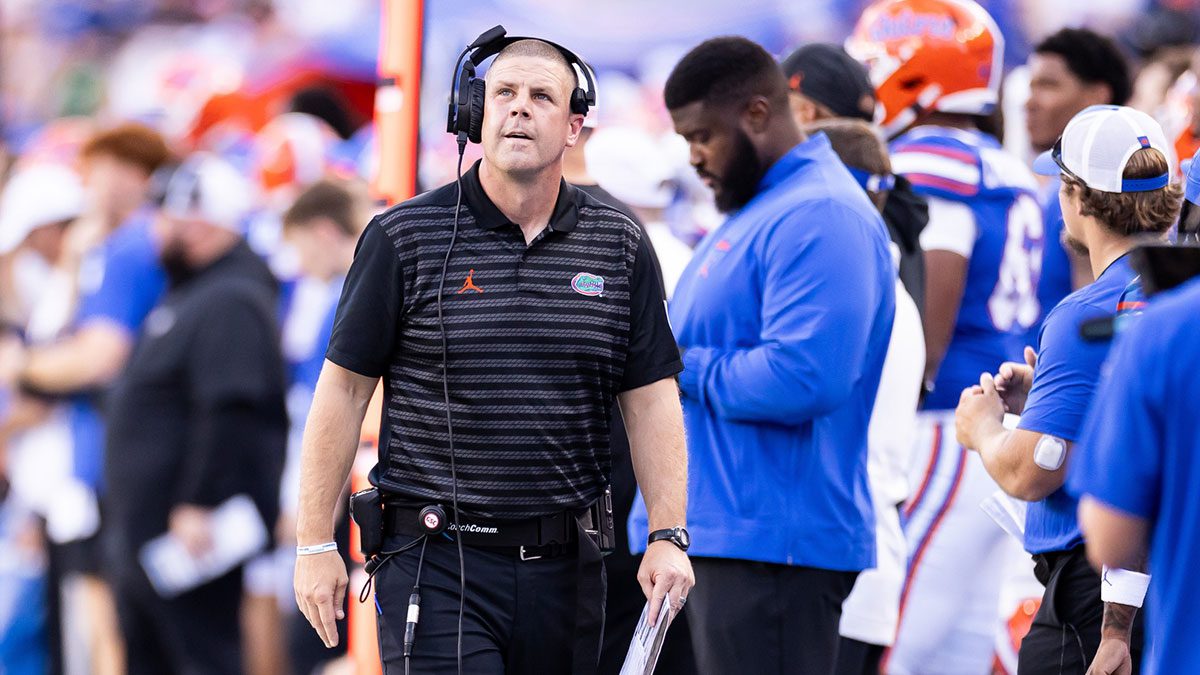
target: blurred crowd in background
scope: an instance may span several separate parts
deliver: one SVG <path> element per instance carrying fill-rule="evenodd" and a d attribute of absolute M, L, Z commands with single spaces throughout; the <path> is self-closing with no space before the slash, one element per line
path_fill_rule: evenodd
<path fill-rule="evenodd" d="M 360 230 L 381 207 L 368 187 L 376 158 L 372 127 L 380 12 L 379 0 L 3 0 L 0 11 L 0 342 L 0 672 L 121 673 L 121 647 L 113 604 L 95 539 L 103 523 L 105 399 L 169 282 L 155 249 L 159 169 L 197 156 L 230 166 L 253 199 L 234 218 L 237 230 L 279 280 L 278 349 L 288 368 L 289 443 L 278 490 L 281 512 L 272 538 L 279 552 L 261 557 L 248 567 L 243 622 L 249 673 L 310 673 L 338 659 L 337 650 L 326 651 L 295 608 L 291 578 L 298 445 L 338 296 Z M 467 3 L 433 0 L 426 2 L 418 192 L 454 179 L 454 140 L 443 131 L 444 105 L 454 57 L 475 34 L 501 21 L 515 34 L 542 36 L 565 44 L 590 61 L 598 73 L 599 104 L 575 167 L 641 215 L 658 251 L 669 291 L 701 237 L 723 219 L 688 163 L 687 145 L 674 134 L 662 100 L 662 83 L 678 58 L 701 39 L 719 34 L 745 34 L 781 57 L 807 42 L 843 42 L 865 4 L 854 0 L 767 0 L 674 2 L 497 0 Z M 1064 26 L 1085 26 L 1113 35 L 1134 68 L 1129 105 L 1155 116 L 1175 145 L 1176 163 L 1200 149 L 1200 3 L 1189 0 L 997 1 L 983 2 L 1007 38 L 1000 133 L 1006 149 L 1028 160 L 1035 154 L 1026 120 L 1031 46 Z"/>

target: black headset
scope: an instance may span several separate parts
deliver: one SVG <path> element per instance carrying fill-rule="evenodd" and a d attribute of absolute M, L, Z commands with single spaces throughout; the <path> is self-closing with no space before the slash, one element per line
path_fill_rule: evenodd
<path fill-rule="evenodd" d="M 485 79 L 476 76 L 476 68 L 485 60 L 497 54 L 509 45 L 518 41 L 531 39 L 545 43 L 558 50 L 576 72 L 577 85 L 586 84 L 586 89 L 580 86 L 575 87 L 570 96 L 570 111 L 574 114 L 586 115 L 596 102 L 595 84 L 591 68 L 583 59 L 565 47 L 545 39 L 519 36 L 507 36 L 503 26 L 498 25 L 483 33 L 467 46 L 457 60 L 451 87 L 451 93 L 447 119 L 447 131 L 452 134 L 459 135 L 461 144 L 467 140 L 480 144 L 485 94 Z"/>

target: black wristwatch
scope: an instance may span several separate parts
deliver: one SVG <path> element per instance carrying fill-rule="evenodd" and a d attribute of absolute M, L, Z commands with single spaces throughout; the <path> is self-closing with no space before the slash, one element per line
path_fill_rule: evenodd
<path fill-rule="evenodd" d="M 688 531 L 682 527 L 674 527 L 676 528 L 662 529 L 651 532 L 648 536 L 648 544 L 663 540 L 669 541 L 685 552 L 689 549 L 691 541 Z"/>

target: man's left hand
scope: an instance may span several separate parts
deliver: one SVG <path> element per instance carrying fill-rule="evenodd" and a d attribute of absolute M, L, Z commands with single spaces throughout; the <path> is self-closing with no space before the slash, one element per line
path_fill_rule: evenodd
<path fill-rule="evenodd" d="M 1086 675 L 1132 675 L 1132 659 L 1128 645 L 1124 640 L 1113 638 L 1102 639 L 1093 662 L 1088 670 Z"/>
<path fill-rule="evenodd" d="M 201 557 L 210 551 L 212 547 L 211 524 L 211 510 L 191 504 L 181 504 L 172 508 L 169 518 L 169 532 L 181 541 L 190 554 L 194 557 Z"/>
<path fill-rule="evenodd" d="M 969 387 L 962 392 L 955 414 L 956 437 L 958 442 L 962 447 L 972 450 L 979 450 L 984 433 L 992 426 L 992 430 L 1002 429 L 1005 411 L 1003 402 L 996 389 L 992 375 L 984 372 L 980 379 L 980 385 Z"/>
<path fill-rule="evenodd" d="M 649 600 L 649 621 L 651 626 L 656 625 L 663 598 L 669 595 L 671 609 L 675 614 L 682 610 L 688 593 L 695 583 L 694 573 L 687 554 L 669 541 L 662 540 L 650 543 L 643 558 L 637 577 L 644 594 Z"/>

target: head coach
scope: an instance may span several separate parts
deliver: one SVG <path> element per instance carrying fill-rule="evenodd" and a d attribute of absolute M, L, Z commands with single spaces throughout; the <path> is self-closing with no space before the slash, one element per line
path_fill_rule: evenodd
<path fill-rule="evenodd" d="M 463 146 L 468 138 L 483 145 L 483 158 L 453 183 L 400 204 L 371 220 L 360 241 L 342 295 L 303 441 L 295 587 L 298 605 L 328 646 L 337 642 L 335 623 L 347 584 L 346 570 L 332 546 L 334 508 L 356 450 L 361 419 L 379 378 L 383 378 L 384 403 L 379 461 L 371 475 L 383 505 L 382 539 L 373 560 L 382 659 L 387 670 L 403 663 L 414 672 L 588 672 L 595 669 L 602 627 L 603 576 L 594 505 L 603 502 L 609 470 L 609 419 L 615 398 L 625 415 L 636 472 L 657 534 L 638 574 L 646 595 L 679 608 L 694 580 L 685 551 L 686 456 L 676 375 L 682 369 L 645 239 L 629 218 L 562 181 L 563 153 L 576 142 L 594 92 L 587 65 L 559 44 L 507 37 L 499 26 L 472 42 L 456 75 L 449 126 Z M 474 66 L 498 52 L 485 80 L 474 75 Z M 368 519 L 356 500 L 355 520 Z"/>

